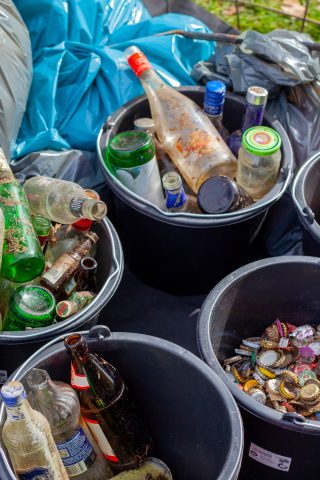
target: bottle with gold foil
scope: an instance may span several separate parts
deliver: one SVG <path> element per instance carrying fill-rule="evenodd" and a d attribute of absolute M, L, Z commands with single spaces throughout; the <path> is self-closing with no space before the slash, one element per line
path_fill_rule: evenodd
<path fill-rule="evenodd" d="M 90 352 L 83 336 L 79 334 L 72 334 L 65 341 L 65 345 L 72 358 L 72 373 L 71 384 L 76 390 L 80 401 L 82 414 L 88 426 L 97 440 L 99 446 L 115 472 L 137 468 L 146 460 L 151 444 L 151 438 L 135 407 L 124 382 L 116 368 L 96 354 Z"/>
<path fill-rule="evenodd" d="M 82 240 L 81 240 L 69 251 L 63 254 L 48 271 L 43 274 L 39 282 L 53 292 L 58 292 L 63 285 L 74 273 L 79 267 L 81 259 L 87 255 L 91 250 L 93 246 L 97 242 L 99 238 L 97 234 L 93 232 L 86 232 Z"/>
<path fill-rule="evenodd" d="M 30 211 L 24 190 L 19 184 L 15 178 L 12 172 L 2 149 L 0 147 L 0 204 L 5 220 L 5 231 L 3 247 L 3 253 L 1 273 L 4 278 L 14 282 L 25 282 L 33 279 L 41 274 L 44 268 L 44 260 L 38 239 L 32 224 Z"/>

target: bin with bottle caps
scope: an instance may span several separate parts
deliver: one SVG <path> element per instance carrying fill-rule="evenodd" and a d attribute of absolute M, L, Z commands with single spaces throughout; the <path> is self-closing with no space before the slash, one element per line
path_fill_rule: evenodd
<path fill-rule="evenodd" d="M 111 332 L 106 326 L 97 325 L 89 331 L 61 335 L 42 347 L 13 373 L 12 379 L 22 382 L 28 393 L 30 378 L 33 382 L 36 374 L 30 377 L 32 368 L 45 370 L 54 381 L 60 380 L 70 384 L 71 378 L 76 386 L 78 380 L 75 376 L 71 376 L 70 357 L 62 341 L 69 337 L 67 343 L 71 346 L 73 337 L 83 335 L 90 351 L 97 354 L 110 363 L 119 371 L 152 438 L 152 450 L 148 453 L 162 460 L 170 469 L 175 480 L 193 480 L 197 478 L 204 480 L 233 480 L 237 479 L 242 457 L 243 439 L 242 421 L 236 404 L 231 395 L 221 381 L 204 362 L 183 348 L 162 339 L 140 334 Z M 14 477 L 8 454 L 0 445 L 0 466 L 2 480 L 10 480 Z M 3 403 L 0 412 L 0 425 L 3 426 L 6 417 Z"/>
<path fill-rule="evenodd" d="M 150 108 L 146 96 L 141 96 L 126 104 L 108 118 L 101 130 L 97 142 L 97 146 L 101 168 L 107 183 L 113 193 L 110 203 L 110 214 L 117 227 L 125 253 L 128 265 L 137 276 L 148 284 L 172 293 L 183 294 L 201 293 L 207 291 L 226 274 L 241 265 L 260 252 L 257 240 L 258 235 L 269 208 L 283 195 L 291 179 L 292 165 L 292 151 L 288 137 L 280 123 L 268 114 L 264 115 L 264 126 L 275 129 L 281 138 L 281 167 L 277 180 L 268 193 L 254 203 L 250 202 L 242 189 L 229 179 L 228 186 L 230 197 L 230 205 L 237 202 L 237 207 L 242 209 L 221 213 L 202 214 L 196 204 L 197 214 L 193 209 L 193 203 L 187 211 L 166 211 L 147 199 L 147 194 L 143 198 L 135 193 L 131 185 L 125 185 L 117 176 L 110 166 L 107 156 L 107 147 L 118 133 L 133 130 L 135 121 L 150 116 Z M 241 97 L 227 93 L 224 108 L 224 122 L 230 133 L 240 128 L 245 109 L 245 102 Z M 180 87 L 179 91 L 199 105 L 203 106 L 205 89 L 201 87 Z M 211 191 L 216 187 L 210 184 L 212 177 L 203 183 L 203 193 L 200 207 L 210 209 L 206 203 L 206 189 Z M 175 193 L 180 188 L 176 182 Z M 189 187 L 194 180 L 188 179 Z M 230 168 L 234 165 L 230 159 Z M 198 190 L 198 184 L 193 186 Z"/>

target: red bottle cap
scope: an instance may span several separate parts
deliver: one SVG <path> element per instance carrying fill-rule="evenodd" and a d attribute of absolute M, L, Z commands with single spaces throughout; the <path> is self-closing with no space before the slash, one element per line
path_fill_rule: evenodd
<path fill-rule="evenodd" d="M 145 55 L 141 52 L 137 52 L 132 54 L 132 55 L 128 57 L 128 62 L 130 66 L 136 75 L 139 77 L 143 72 L 152 68 L 148 60 Z"/>
<path fill-rule="evenodd" d="M 72 227 L 80 231 L 85 231 L 90 230 L 93 222 L 91 221 L 93 220 L 86 219 L 82 219 L 72 224 Z"/>

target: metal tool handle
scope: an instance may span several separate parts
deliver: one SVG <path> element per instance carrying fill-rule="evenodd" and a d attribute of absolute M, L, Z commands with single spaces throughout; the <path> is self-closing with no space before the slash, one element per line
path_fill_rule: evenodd
<path fill-rule="evenodd" d="M 320 423 L 312 423 L 306 419 L 306 418 L 299 414 L 295 413 L 285 413 L 282 417 L 282 421 L 293 424 L 304 429 L 306 428 L 318 431 L 320 431 Z"/>
<path fill-rule="evenodd" d="M 314 160 L 320 154 L 316 153 L 318 154 L 313 155 L 303 166 L 299 173 L 295 178 L 292 184 L 292 197 L 295 207 L 301 215 L 306 221 L 307 223 L 312 224 L 314 223 L 315 219 L 315 215 L 311 208 L 308 206 L 302 208 L 298 200 L 297 195 L 298 183 L 300 176 L 308 167 Z"/>

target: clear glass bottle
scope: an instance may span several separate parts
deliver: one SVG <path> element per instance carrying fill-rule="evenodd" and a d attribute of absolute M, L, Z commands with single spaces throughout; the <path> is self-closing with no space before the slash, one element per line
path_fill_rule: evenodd
<path fill-rule="evenodd" d="M 265 108 L 267 102 L 268 96 L 268 91 L 262 87 L 257 86 L 253 86 L 248 88 L 246 96 L 246 107 L 245 114 L 243 120 L 241 129 L 237 130 L 230 135 L 226 140 L 226 142 L 233 153 L 238 158 L 240 148 L 242 143 L 242 136 L 246 130 L 253 127 L 262 125 Z"/>
<path fill-rule="evenodd" d="M 217 176 L 208 179 L 202 184 L 198 192 L 198 204 L 202 212 L 208 214 L 215 214 L 231 212 L 242 209 L 249 206 L 253 203 L 253 199 L 249 195 L 241 186 L 236 184 L 236 182 L 224 176 Z"/>
<path fill-rule="evenodd" d="M 6 407 L 7 417 L 2 430 L 2 438 L 8 452 L 13 468 L 18 479 L 23 480 L 41 479 L 46 480 L 68 480 L 68 476 L 59 454 L 51 433 L 49 424 L 45 417 L 39 412 L 31 408 L 26 398 L 26 394 L 23 385 L 19 382 L 8 382 L 1 388 L 1 395 Z"/>
<path fill-rule="evenodd" d="M 99 238 L 97 234 L 93 232 L 88 232 L 84 234 L 84 238 L 77 243 L 75 245 L 70 251 L 65 253 L 54 263 L 52 267 L 41 276 L 40 283 L 54 292 L 58 292 L 59 290 L 68 279 L 73 276 L 74 272 L 78 269 L 81 259 L 87 255 L 91 250 L 94 244 L 96 244 Z"/>
<path fill-rule="evenodd" d="M 109 363 L 97 355 L 90 352 L 84 338 L 79 334 L 72 334 L 65 341 L 65 345 L 72 357 L 72 367 L 71 384 L 77 391 L 83 417 L 96 439 L 100 448 L 115 472 L 136 468 L 146 460 L 151 444 L 151 437 L 140 417 L 130 397 L 127 389 L 118 371 Z"/>
<path fill-rule="evenodd" d="M 71 224 L 78 221 L 81 218 L 86 218 L 95 221 L 99 221 L 106 216 L 107 208 L 104 202 L 89 197 L 81 186 L 73 182 L 41 176 L 37 176 L 27 180 L 24 185 L 24 189 L 26 193 L 33 215 L 40 214 L 53 221 L 63 224 Z"/>
<path fill-rule="evenodd" d="M 173 480 L 172 474 L 166 464 L 160 460 L 152 457 L 149 457 L 144 464 L 140 467 L 136 469 L 123 472 L 119 474 L 112 478 L 112 480 Z"/>
<path fill-rule="evenodd" d="M 155 154 L 155 147 L 153 137 L 147 132 L 134 130 L 118 133 L 109 143 L 107 149 L 107 161 L 116 176 L 128 189 L 156 205 L 160 206 L 163 200 L 163 195 L 158 165 Z"/>
<path fill-rule="evenodd" d="M 92 221 L 88 219 L 82 219 L 70 225 L 60 225 L 60 228 L 55 229 L 55 233 L 52 237 L 48 243 L 45 253 L 45 257 L 46 269 L 51 268 L 54 263 L 67 251 L 71 250 L 80 240 L 84 238 L 84 233 L 89 232 L 92 226 Z M 90 253 L 94 254 L 95 250 L 93 246 L 93 251 Z"/>
<path fill-rule="evenodd" d="M 220 81 L 209 81 L 206 86 L 203 109 L 204 111 L 224 140 L 229 136 L 229 132 L 223 124 L 223 108 L 225 100 L 226 91 L 226 87 L 224 83 Z"/>
<path fill-rule="evenodd" d="M 56 313 L 55 311 L 56 303 L 55 299 L 51 292 L 45 288 L 37 285 L 23 285 L 14 290 L 10 298 L 9 303 L 4 320 L 3 331 L 23 331 L 32 328 L 39 328 L 51 325 L 53 323 Z"/>
<path fill-rule="evenodd" d="M 94 293 L 87 291 L 78 291 L 72 293 L 68 299 L 69 300 L 64 300 L 59 302 L 56 307 L 56 312 L 59 317 L 64 319 L 69 317 L 74 314 L 78 312 L 87 305 L 92 302 L 95 296 Z"/>
<path fill-rule="evenodd" d="M 181 177 L 176 171 L 172 171 L 166 173 L 162 178 L 163 187 L 165 191 L 166 198 L 163 209 L 169 212 L 179 213 L 177 212 L 201 213 L 197 205 L 195 198 L 190 196 L 187 196 L 184 189 Z"/>
<path fill-rule="evenodd" d="M 199 106 L 191 100 L 165 83 L 157 74 L 151 66 L 144 54 L 136 47 L 129 47 L 125 52 L 130 66 L 138 77 L 142 84 L 148 97 L 152 116 L 155 123 L 157 137 L 166 151 L 193 192 L 197 193 L 198 189 L 203 181 L 210 176 L 224 174 L 232 178 L 236 175 L 237 161 L 211 122 Z"/>
<path fill-rule="evenodd" d="M 110 468 L 89 433 L 89 439 L 86 431 L 84 431 L 81 424 L 80 404 L 76 393 L 70 386 L 65 383 L 57 381 L 52 381 L 48 373 L 44 370 L 33 368 L 27 377 L 27 382 L 31 390 L 28 399 L 31 406 L 43 414 L 50 424 L 52 435 L 58 449 L 60 455 L 69 477 L 75 480 L 103 480 L 111 478 L 113 474 Z"/>
<path fill-rule="evenodd" d="M 268 127 L 253 127 L 244 133 L 242 142 L 242 146 L 239 152 L 239 157 L 237 177 L 237 182 L 254 200 L 258 200 L 268 193 L 275 183 L 278 177 L 281 161 L 281 137 L 276 131 Z"/>
<path fill-rule="evenodd" d="M 0 146 L 0 207 L 3 213 L 5 221 L 5 229 L 1 272 L 3 277 L 13 282 L 26 282 L 40 275 L 44 268 L 44 258 L 36 235 L 31 220 L 31 216 L 29 206 L 24 191 L 15 178 L 6 159 L 3 151 Z"/>

